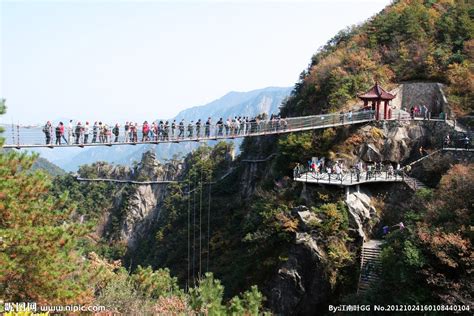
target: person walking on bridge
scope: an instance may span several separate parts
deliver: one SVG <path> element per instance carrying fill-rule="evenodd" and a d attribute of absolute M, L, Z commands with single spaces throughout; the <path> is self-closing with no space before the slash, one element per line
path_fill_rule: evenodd
<path fill-rule="evenodd" d="M 165 121 L 164 126 L 163 133 L 163 137 L 165 140 L 169 140 L 169 121 Z"/>
<path fill-rule="evenodd" d="M 216 126 L 218 131 L 217 132 L 217 136 L 222 136 L 223 132 L 223 120 L 224 119 L 220 118 L 217 123 Z"/>
<path fill-rule="evenodd" d="M 73 128 L 73 120 L 70 120 L 68 124 L 68 129 L 67 127 L 68 135 L 68 144 L 72 144 L 73 140 L 74 133 Z"/>
<path fill-rule="evenodd" d="M 231 122 L 230 118 L 228 118 L 225 123 L 226 136 L 230 135 L 229 134 L 229 132 L 231 128 Z"/>
<path fill-rule="evenodd" d="M 81 122 L 77 122 L 75 129 L 75 144 L 79 144 L 80 139 L 82 132 L 82 127 Z"/>
<path fill-rule="evenodd" d="M 178 138 L 184 138 L 184 134 L 185 128 L 184 123 L 184 119 L 182 119 L 179 124 L 179 133 Z"/>
<path fill-rule="evenodd" d="M 65 143 L 68 144 L 69 144 L 64 134 L 65 134 L 65 127 L 63 122 L 60 122 L 60 128 L 61 136 Z"/>
<path fill-rule="evenodd" d="M 115 137 L 114 142 L 118 142 L 119 134 L 119 125 L 120 124 L 116 123 L 112 131 L 112 133 L 113 133 Z"/>
<path fill-rule="evenodd" d="M 174 139 L 175 137 L 176 121 L 177 120 L 173 120 L 172 124 L 171 125 L 171 138 Z"/>
<path fill-rule="evenodd" d="M 93 134 L 92 143 L 96 143 L 97 139 L 97 136 L 99 128 L 97 121 L 95 121 L 93 127 Z"/>
<path fill-rule="evenodd" d="M 210 137 L 210 133 L 211 121 L 211 117 L 209 117 L 205 124 L 205 137 Z"/>
<path fill-rule="evenodd" d="M 241 134 L 245 134 L 245 117 L 238 118 L 240 119 L 240 132 Z"/>
<path fill-rule="evenodd" d="M 142 142 L 147 141 L 149 141 L 149 126 L 147 121 L 144 121 L 142 128 Z"/>
<path fill-rule="evenodd" d="M 164 139 L 164 125 L 162 120 L 160 120 L 158 124 L 158 138 L 160 139 Z"/>
<path fill-rule="evenodd" d="M 195 122 L 191 121 L 190 122 L 187 127 L 188 133 L 188 138 L 192 138 L 193 136 L 193 126 L 194 124 L 193 123 Z M 183 127 L 183 133 L 184 131 L 184 125 Z"/>
<path fill-rule="evenodd" d="M 198 138 L 200 137 L 201 123 L 201 119 L 197 119 L 199 120 L 196 123 L 196 137 Z"/>
<path fill-rule="evenodd" d="M 134 125 L 131 121 L 130 126 L 130 130 L 132 139 L 130 140 L 135 143 L 138 142 L 138 123 L 135 122 Z"/>
<path fill-rule="evenodd" d="M 90 131 L 90 126 L 88 121 L 86 121 L 86 122 L 83 129 L 84 140 L 84 144 L 87 144 Z"/>
<path fill-rule="evenodd" d="M 46 144 L 49 145 L 51 142 L 52 126 L 50 121 L 48 121 L 43 128 L 43 131 L 45 135 L 46 140 Z"/>
<path fill-rule="evenodd" d="M 105 141 L 104 127 L 101 121 L 99 121 L 98 125 L 98 129 L 99 143 L 104 143 Z"/>
<path fill-rule="evenodd" d="M 67 145 L 68 143 L 64 135 L 65 130 L 63 122 L 60 122 L 58 126 L 59 128 L 59 135 L 60 139 L 59 141 L 59 145 L 61 145 L 61 137 L 64 140 Z M 57 135 L 57 127 L 56 129 L 56 137 Z M 56 141 L 58 145 L 58 141 L 56 139 Z"/>
<path fill-rule="evenodd" d="M 61 145 L 61 125 L 62 123 L 60 122 L 55 129 L 56 142 L 54 143 L 57 145 Z"/>
<path fill-rule="evenodd" d="M 158 128 L 156 122 L 153 121 L 151 125 L 150 131 L 151 135 L 152 142 L 153 141 L 158 141 Z"/>
<path fill-rule="evenodd" d="M 124 134 L 125 140 L 124 140 L 126 143 L 129 142 L 129 132 L 130 126 L 128 121 L 127 121 L 124 126 Z"/>

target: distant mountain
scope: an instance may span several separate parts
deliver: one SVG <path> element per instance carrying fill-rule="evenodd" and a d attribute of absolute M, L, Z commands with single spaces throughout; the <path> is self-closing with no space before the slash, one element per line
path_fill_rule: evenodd
<path fill-rule="evenodd" d="M 248 92 L 231 92 L 216 100 L 205 105 L 193 107 L 182 111 L 174 118 L 178 120 L 185 119 L 186 121 L 195 120 L 199 118 L 204 119 L 211 116 L 215 121 L 221 117 L 225 118 L 237 116 L 255 116 L 261 113 L 278 113 L 282 100 L 288 96 L 292 88 L 287 88 L 269 87 L 263 89 L 255 90 Z"/>
<path fill-rule="evenodd" d="M 62 175 L 66 173 L 65 171 L 53 163 L 42 157 L 38 157 L 34 163 L 33 164 L 30 170 L 32 171 L 41 170 L 47 173 L 52 176 Z M 12 151 L 15 149 L 6 149 L 0 148 L 0 152 L 4 152 L 6 153 L 10 151 Z"/>
<path fill-rule="evenodd" d="M 255 116 L 262 113 L 273 114 L 279 113 L 279 107 L 284 99 L 289 96 L 292 88 L 269 87 L 262 89 L 245 92 L 231 92 L 216 100 L 204 105 L 193 107 L 182 111 L 174 118 L 178 121 L 184 118 L 186 122 L 193 120 L 195 121 L 198 119 L 205 120 L 209 117 L 213 118 L 215 123 L 220 117 L 224 118 L 238 116 Z M 176 155 L 183 156 L 199 146 L 199 144 L 189 142 L 178 144 L 140 145 L 102 147 L 96 148 L 78 149 L 79 153 L 70 155 L 61 155 L 59 159 L 54 159 L 51 150 L 46 153 L 49 159 L 67 171 L 71 171 L 76 170 L 81 164 L 88 164 L 97 161 L 106 161 L 112 163 L 129 164 L 140 159 L 142 153 L 150 149 L 156 152 L 156 157 L 161 160 L 169 159 Z M 235 140 L 236 148 L 240 144 L 241 140 Z M 216 142 L 208 142 L 212 144 Z"/>
<path fill-rule="evenodd" d="M 52 163 L 46 159 L 41 157 L 38 157 L 38 158 L 34 163 L 31 169 L 32 171 L 37 170 L 42 170 L 52 176 L 56 176 L 65 174 L 66 172 L 62 169 L 56 165 Z"/>

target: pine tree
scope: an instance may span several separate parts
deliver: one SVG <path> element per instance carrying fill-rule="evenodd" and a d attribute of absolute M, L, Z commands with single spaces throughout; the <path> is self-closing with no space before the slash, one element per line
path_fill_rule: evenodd
<path fill-rule="evenodd" d="M 48 193 L 51 183 L 47 176 L 41 172 L 32 172 L 30 169 L 37 156 L 25 153 L 9 152 L 0 151 L 0 297 L 6 301 L 13 302 L 35 301 L 39 304 L 56 304 L 81 303 L 89 300 L 92 295 L 91 291 L 87 289 L 87 280 L 86 266 L 76 249 L 75 241 L 82 232 L 80 227 L 69 222 L 71 210 L 68 206 L 67 194 L 63 194 L 60 198 L 52 198 Z M 0 114 L 5 112 L 5 99 L 0 104 Z"/>

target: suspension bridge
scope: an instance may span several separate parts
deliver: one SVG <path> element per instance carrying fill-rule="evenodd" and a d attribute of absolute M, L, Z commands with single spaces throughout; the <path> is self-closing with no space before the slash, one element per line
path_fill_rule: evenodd
<path fill-rule="evenodd" d="M 88 138 L 85 134 L 75 135 L 63 135 L 56 137 L 53 126 L 48 132 L 51 138 L 48 143 L 43 126 L 35 125 L 26 126 L 18 124 L 2 125 L 5 131 L 5 139 L 4 148 L 36 148 L 40 147 L 55 148 L 108 146 L 150 144 L 215 141 L 219 140 L 280 134 L 359 124 L 370 122 L 376 119 L 373 110 L 355 112 L 327 114 L 280 119 L 243 122 L 230 127 L 223 124 L 202 125 L 201 127 L 189 126 L 177 127 L 173 129 L 168 128 L 165 132 L 159 135 L 142 136 L 140 141 L 137 134 L 134 140 L 130 132 L 127 136 L 122 128 L 118 137 L 110 134 L 101 136 L 98 131 L 94 136 L 93 126 L 89 127 Z"/>

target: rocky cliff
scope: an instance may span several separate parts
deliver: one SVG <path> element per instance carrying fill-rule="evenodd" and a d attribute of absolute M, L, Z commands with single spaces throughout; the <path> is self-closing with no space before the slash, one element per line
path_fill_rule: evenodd
<path fill-rule="evenodd" d="M 160 215 L 163 200 L 168 190 L 169 183 L 158 183 L 154 184 L 125 184 L 120 187 L 114 196 L 113 207 L 107 215 L 106 213 L 105 225 L 101 230 L 103 235 L 110 239 L 116 240 L 126 244 L 129 251 L 132 251 L 139 246 L 138 241 L 148 234 L 151 225 L 157 221 Z M 96 173 L 98 178 L 140 181 L 159 181 L 180 180 L 182 169 L 182 162 L 178 161 L 172 161 L 165 163 L 160 163 L 153 152 L 146 152 L 139 163 L 132 167 L 124 166 L 116 166 L 103 163 L 96 164 Z"/>

